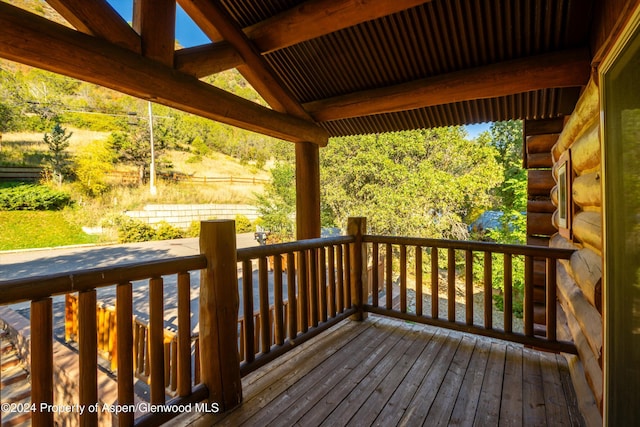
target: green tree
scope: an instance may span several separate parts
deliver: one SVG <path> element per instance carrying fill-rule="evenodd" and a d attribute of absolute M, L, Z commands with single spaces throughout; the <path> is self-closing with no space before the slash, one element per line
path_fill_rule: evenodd
<path fill-rule="evenodd" d="M 106 175 L 113 167 L 114 154 L 106 141 L 97 140 L 80 149 L 76 161 L 75 175 L 83 192 L 88 195 L 94 197 L 104 193 L 108 188 L 106 181 Z"/>
<path fill-rule="evenodd" d="M 502 184 L 495 189 L 496 200 L 493 209 L 504 212 L 501 221 L 501 228 L 489 231 L 489 236 L 492 240 L 502 243 L 522 244 L 526 243 L 526 217 L 527 193 L 527 173 L 522 164 L 523 136 L 522 121 L 510 121 L 493 123 L 489 131 L 480 137 L 481 139 L 496 149 L 498 154 L 496 159 L 504 171 L 504 178 Z"/>
<path fill-rule="evenodd" d="M 490 205 L 489 191 L 500 183 L 501 173 L 494 148 L 468 139 L 462 127 L 436 129 L 332 139 L 327 147 L 321 151 L 321 177 L 322 198 L 335 216 L 337 223 L 345 225 L 348 216 L 366 216 L 369 230 L 373 233 L 461 239 L 467 237 L 467 227 L 465 222 L 472 212 Z"/>
<path fill-rule="evenodd" d="M 48 166 L 50 167 L 53 179 L 58 185 L 61 185 L 65 174 L 67 173 L 69 163 L 69 159 L 66 150 L 69 145 L 69 140 L 73 133 L 67 133 L 67 130 L 60 125 L 60 123 L 56 123 L 50 133 L 45 133 L 43 140 L 47 144 L 50 153 Z"/>
<path fill-rule="evenodd" d="M 296 196 L 295 177 L 295 168 L 292 164 L 279 162 L 271 170 L 271 179 L 270 183 L 266 185 L 264 193 L 256 195 L 256 202 L 262 222 L 262 226 L 273 234 L 277 240 L 289 240 L 293 237 L 295 225 Z"/>

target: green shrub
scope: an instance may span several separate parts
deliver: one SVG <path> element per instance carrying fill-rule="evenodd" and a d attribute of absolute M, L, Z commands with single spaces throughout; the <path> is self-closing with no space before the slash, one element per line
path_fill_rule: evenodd
<path fill-rule="evenodd" d="M 236 228 L 236 233 L 246 233 L 254 231 L 254 229 L 251 223 L 251 222 L 246 216 L 238 214 L 235 218 Z"/>
<path fill-rule="evenodd" d="M 141 221 L 129 218 L 128 218 L 115 225 L 118 227 L 118 241 L 121 243 L 128 243 L 149 241 L 154 240 L 156 233 L 154 229 L 149 225 Z"/>
<path fill-rule="evenodd" d="M 155 231 L 155 235 L 153 240 L 164 240 L 177 239 L 185 237 L 185 233 L 178 228 L 171 225 L 165 221 L 161 221 L 158 226 L 158 227 Z"/>
<path fill-rule="evenodd" d="M 196 220 L 192 221 L 189 227 L 185 232 L 185 237 L 198 237 L 200 234 L 200 221 L 194 221 Z"/>
<path fill-rule="evenodd" d="M 11 184 L 0 187 L 0 210 L 59 210 L 71 204 L 71 199 L 70 195 L 62 191 L 52 189 L 44 185 L 30 184 Z"/>

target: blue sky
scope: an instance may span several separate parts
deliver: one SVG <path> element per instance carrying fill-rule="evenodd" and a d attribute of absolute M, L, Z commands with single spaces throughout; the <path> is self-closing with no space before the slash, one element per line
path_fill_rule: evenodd
<path fill-rule="evenodd" d="M 190 18 L 178 4 L 177 8 L 176 19 L 176 38 L 182 47 L 190 47 L 208 43 L 210 42 L 206 35 L 196 26 Z M 128 22 L 132 21 L 133 0 L 107 0 L 110 5 Z"/>

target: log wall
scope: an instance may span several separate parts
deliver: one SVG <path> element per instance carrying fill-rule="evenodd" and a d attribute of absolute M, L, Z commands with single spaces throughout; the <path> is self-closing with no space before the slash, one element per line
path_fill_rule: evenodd
<path fill-rule="evenodd" d="M 589 385 L 588 391 L 599 411 L 586 411 L 592 415 L 602 412 L 603 385 L 602 368 L 603 336 L 601 282 L 602 284 L 602 201 L 601 172 L 601 152 L 599 114 L 599 89 L 592 79 L 585 89 L 573 113 L 552 149 L 553 166 L 552 171 L 553 177 L 557 180 L 558 159 L 569 149 L 572 168 L 571 204 L 573 211 L 571 223 L 571 239 L 555 234 L 550 241 L 550 246 L 558 248 L 572 248 L 577 250 L 570 260 L 563 260 L 557 271 L 558 298 L 564 313 L 565 329 L 569 331 L 578 350 L 580 363 L 581 380 Z M 557 186 L 551 192 L 551 200 L 557 206 Z M 554 219 L 559 213 L 556 209 Z M 557 220 L 553 221 L 557 229 Z"/>

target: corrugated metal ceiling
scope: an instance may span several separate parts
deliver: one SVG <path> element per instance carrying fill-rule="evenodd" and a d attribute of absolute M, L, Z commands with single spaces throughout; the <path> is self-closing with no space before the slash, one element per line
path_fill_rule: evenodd
<path fill-rule="evenodd" d="M 300 104 L 365 90 L 385 87 L 448 73 L 533 55 L 587 45 L 587 26 L 584 21 L 590 17 L 591 0 L 435 0 L 413 8 L 372 21 L 367 22 L 266 54 L 265 59 Z M 550 89 L 491 99 L 464 102 L 397 113 L 319 123 L 333 135 L 378 132 L 520 118 L 552 118 L 571 112 L 580 88 Z M 287 0 L 225 0 L 223 4 L 241 27 L 247 27 L 295 6 L 303 2 Z"/>

